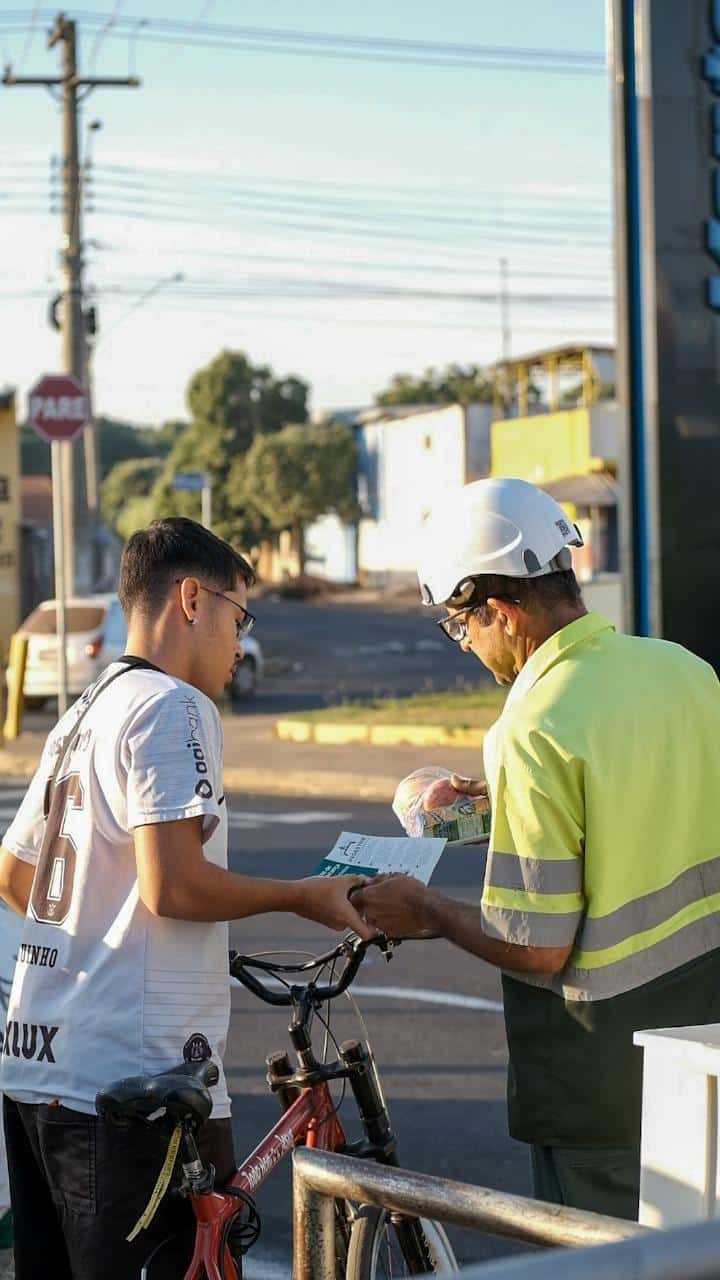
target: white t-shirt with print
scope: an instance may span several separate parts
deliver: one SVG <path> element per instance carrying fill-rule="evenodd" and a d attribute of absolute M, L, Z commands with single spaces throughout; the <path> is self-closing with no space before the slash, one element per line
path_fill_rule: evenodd
<path fill-rule="evenodd" d="M 194 687 L 153 668 L 128 669 L 98 694 L 58 772 L 49 819 L 44 818 L 44 793 L 63 743 L 88 700 L 124 664 L 114 663 L 66 714 L 48 739 L 38 771 L 2 843 L 19 858 L 37 866 L 20 945 L 3 1041 L 1 1089 L 24 1103 L 56 1100 L 75 1110 L 93 1113 L 96 1091 L 119 1077 L 164 1071 L 183 1061 L 213 1056 L 222 1074 L 213 1092 L 213 1117 L 228 1117 L 230 1104 L 222 1067 L 230 1010 L 227 924 L 188 922 L 153 916 L 140 900 L 132 832 L 138 826 L 202 816 L 204 858 L 218 866 L 227 866 L 227 817 L 222 786 L 222 730 L 215 705 Z"/>

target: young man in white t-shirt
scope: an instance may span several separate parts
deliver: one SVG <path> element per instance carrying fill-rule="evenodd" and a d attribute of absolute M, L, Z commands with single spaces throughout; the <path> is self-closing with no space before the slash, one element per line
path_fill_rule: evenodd
<path fill-rule="evenodd" d="M 3 1040 L 1 1084 L 15 1226 L 16 1280 L 33 1280 L 50 1272 L 59 1280 L 130 1280 L 154 1247 L 179 1230 L 174 1242 L 161 1248 L 151 1268 L 152 1280 L 182 1277 L 193 1227 L 187 1204 L 166 1195 L 150 1228 L 130 1245 L 125 1238 L 147 1202 L 163 1159 L 165 1139 L 149 1125 L 121 1129 L 94 1115 L 97 1089 L 120 1077 L 166 1071 L 182 1061 L 212 1056 L 220 1070 L 212 1118 L 201 1132 L 201 1149 L 223 1180 L 234 1170 L 229 1099 L 222 1067 L 229 1017 L 227 921 L 269 911 L 289 911 L 336 929 L 371 934 L 347 898 L 361 877 L 283 881 L 243 877 L 227 871 L 227 810 L 222 784 L 222 729 L 214 701 L 231 678 L 253 619 L 245 606 L 254 571 L 231 547 L 191 520 L 176 518 L 156 521 L 128 540 L 120 571 L 120 599 L 128 620 L 128 655 L 108 668 L 51 731 L 35 776 L 0 849 L 0 896 L 26 916 Z"/>

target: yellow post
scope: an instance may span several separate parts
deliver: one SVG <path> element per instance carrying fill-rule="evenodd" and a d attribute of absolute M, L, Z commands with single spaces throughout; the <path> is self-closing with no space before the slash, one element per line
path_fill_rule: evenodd
<path fill-rule="evenodd" d="M 24 701 L 24 684 L 29 638 L 16 633 L 11 637 L 7 675 L 7 708 L 3 731 L 5 740 L 14 740 L 20 735 L 22 728 Z"/>
<path fill-rule="evenodd" d="M 583 407 L 588 407 L 596 401 L 598 390 L 598 381 L 592 356 L 590 350 L 584 349 L 582 355 L 582 403 Z"/>

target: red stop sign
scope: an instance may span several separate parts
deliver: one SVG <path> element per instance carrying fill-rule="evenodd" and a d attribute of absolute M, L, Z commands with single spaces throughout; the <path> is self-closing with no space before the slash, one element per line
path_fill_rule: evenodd
<path fill-rule="evenodd" d="M 74 374 L 49 374 L 43 376 L 30 390 L 28 398 L 28 423 L 40 437 L 49 442 L 60 441 L 74 441 L 89 421 L 90 412 L 88 391 Z"/>

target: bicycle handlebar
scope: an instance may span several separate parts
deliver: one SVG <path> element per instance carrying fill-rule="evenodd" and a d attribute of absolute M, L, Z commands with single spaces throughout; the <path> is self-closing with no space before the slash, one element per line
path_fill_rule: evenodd
<path fill-rule="evenodd" d="M 309 992 L 313 1003 L 319 1005 L 344 993 L 353 981 L 364 958 L 369 946 L 376 945 L 387 948 L 388 942 L 383 935 L 366 943 L 356 935 L 349 935 L 331 951 L 315 960 L 299 965 L 287 965 L 242 955 L 233 951 L 229 953 L 230 973 L 256 996 L 271 1005 L 288 1007 L 297 1003 L 302 993 Z M 293 985 L 283 991 L 274 991 L 262 982 L 251 970 L 258 969 L 270 973 L 306 973 L 310 970 L 320 968 L 345 956 L 345 965 L 338 979 L 334 983 L 320 986 L 311 981 L 301 986 Z"/>
<path fill-rule="evenodd" d="M 430 940 L 440 935 L 425 932 L 393 940 L 381 933 L 367 942 L 354 934 L 346 935 L 336 947 L 323 955 L 301 964 L 285 964 L 256 957 L 241 955 L 234 951 L 229 952 L 229 973 L 256 996 L 272 1006 L 288 1007 L 297 1004 L 304 993 L 309 992 L 312 1004 L 320 1005 L 344 993 L 353 981 L 370 946 L 378 946 L 384 953 L 387 960 L 391 959 L 393 950 L 401 941 Z M 258 969 L 273 975 L 286 974 L 305 974 L 315 969 L 320 969 L 341 958 L 345 957 L 345 965 L 337 981 L 328 985 L 318 986 L 312 980 L 304 985 L 290 985 L 285 991 L 274 991 L 263 983 L 251 970 Z"/>

